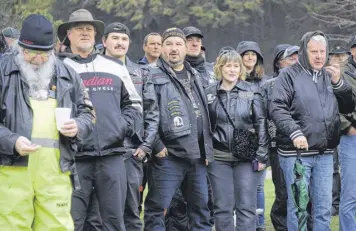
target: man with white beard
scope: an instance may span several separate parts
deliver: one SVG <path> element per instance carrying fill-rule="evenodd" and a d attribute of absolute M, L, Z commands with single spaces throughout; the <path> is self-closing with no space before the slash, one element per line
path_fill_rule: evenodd
<path fill-rule="evenodd" d="M 92 130 L 95 117 L 91 103 L 88 98 L 81 80 L 74 70 L 56 58 L 53 51 L 53 26 L 44 16 L 36 14 L 29 16 L 24 20 L 18 44 L 15 44 L 13 52 L 0 62 L 0 202 L 0 224 L 1 230 L 21 230 L 52 231 L 56 230 L 73 231 L 74 227 L 70 212 L 71 205 L 72 183 L 78 188 L 79 184 L 74 159 L 77 143 L 87 137 Z M 57 128 L 55 112 L 57 108 L 71 108 L 71 118 L 67 120 Z"/>
<path fill-rule="evenodd" d="M 97 196 L 102 224 L 102 231 L 126 231 L 123 219 L 127 189 L 127 182 L 124 155 L 126 151 L 124 144 L 125 137 L 141 139 L 142 121 L 142 101 L 135 88 L 128 71 L 123 63 L 117 59 L 95 53 L 94 48 L 95 43 L 101 42 L 105 26 L 102 21 L 94 20 L 90 12 L 84 9 L 79 9 L 71 14 L 68 21 L 58 27 L 58 37 L 67 47 L 66 52 L 58 54 L 66 64 L 70 65 L 81 77 L 88 91 L 96 111 L 97 118 L 93 133 L 84 139 L 79 148 L 76 159 L 81 186 L 80 190 L 74 191 L 73 196 L 72 214 L 76 231 L 86 230 L 84 224 L 93 188 Z"/>

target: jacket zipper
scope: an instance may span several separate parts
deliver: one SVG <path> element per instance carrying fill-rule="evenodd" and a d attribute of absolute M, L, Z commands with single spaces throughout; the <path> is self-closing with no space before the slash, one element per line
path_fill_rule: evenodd
<path fill-rule="evenodd" d="M 316 89 L 318 94 L 319 102 L 320 102 L 323 116 L 323 122 L 325 129 L 325 133 L 326 133 L 325 135 L 326 149 L 328 145 L 328 135 L 329 133 L 326 121 L 325 108 L 325 103 L 323 103 L 323 102 L 320 95 L 318 84 L 319 83 L 315 82 Z"/>
<path fill-rule="evenodd" d="M 96 152 L 100 155 L 98 156 L 102 156 L 102 155 L 100 147 L 100 142 L 99 138 L 98 129 L 96 125 L 94 125 L 94 129 L 93 131 L 96 135 L 96 143 L 94 148 L 94 152 Z M 93 70 L 92 70 L 94 73 L 94 77 L 96 76 L 96 72 L 94 66 L 94 59 L 92 55 L 91 58 L 91 62 Z M 88 63 L 85 63 L 85 66 L 88 73 L 89 71 Z M 97 83 L 96 86 L 97 87 L 98 87 Z M 120 110 L 121 112 L 121 107 Z"/>
<path fill-rule="evenodd" d="M 231 139 L 231 135 L 230 137 L 231 131 L 231 126 L 228 120 L 227 115 L 226 118 L 228 127 L 227 140 L 227 141 L 230 152 L 232 151 L 231 142 L 232 144 Z M 226 102 L 226 106 L 225 106 L 228 113 L 230 116 L 230 92 L 228 91 L 226 91 L 227 98 Z"/>

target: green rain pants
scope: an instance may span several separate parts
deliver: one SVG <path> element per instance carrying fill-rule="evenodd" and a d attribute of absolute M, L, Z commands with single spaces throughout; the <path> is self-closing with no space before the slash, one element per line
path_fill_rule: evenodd
<path fill-rule="evenodd" d="M 74 231 L 73 221 L 70 212 L 71 205 L 72 187 L 69 172 L 62 173 L 59 164 L 59 159 L 60 155 L 58 147 L 59 134 L 56 127 L 55 116 L 56 100 L 52 99 L 45 101 L 39 101 L 31 100 L 31 106 L 33 110 L 33 121 L 32 142 L 42 146 L 39 150 L 29 155 L 28 167 L 18 166 L 0 166 L 0 230 L 6 231 Z"/>

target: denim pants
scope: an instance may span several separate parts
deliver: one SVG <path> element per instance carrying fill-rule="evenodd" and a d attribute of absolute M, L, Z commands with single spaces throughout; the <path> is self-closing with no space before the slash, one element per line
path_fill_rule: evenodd
<path fill-rule="evenodd" d="M 187 197 L 187 206 L 189 222 L 189 227 L 191 231 L 211 231 L 212 229 L 211 225 L 209 222 L 208 196 L 207 173 L 207 168 L 203 159 L 194 160 L 178 158 L 172 155 L 167 156 L 162 158 L 154 157 L 150 160 L 148 170 L 148 193 L 145 202 L 144 225 L 144 231 L 165 231 L 165 211 L 169 206 L 173 197 L 183 181 L 186 177 L 187 190 L 189 195 Z"/>
<path fill-rule="evenodd" d="M 259 228 L 265 228 L 265 200 L 264 183 L 266 178 L 267 170 L 263 170 L 263 174 L 262 175 L 259 183 L 257 189 L 257 209 L 262 209 L 263 212 L 262 213 L 257 215 L 256 227 Z"/>
<path fill-rule="evenodd" d="M 216 231 L 234 231 L 232 230 L 241 231 L 256 231 L 256 209 L 257 197 L 255 196 L 257 192 L 257 186 L 261 180 L 263 172 L 253 172 L 252 166 L 252 162 L 236 162 L 214 161 L 213 163 L 209 164 L 208 169 L 209 180 L 212 186 L 215 224 Z M 234 217 L 233 219 L 234 209 L 236 214 L 236 229 L 234 226 Z"/>
<path fill-rule="evenodd" d="M 310 186 L 310 194 L 313 205 L 312 206 L 313 230 L 318 231 L 330 231 L 331 212 L 332 200 L 332 190 L 333 168 L 333 156 L 325 154 L 323 155 L 318 155 L 307 157 L 302 157 L 302 163 L 305 169 L 304 179 L 306 182 L 308 190 Z M 298 231 L 298 219 L 296 214 L 297 210 L 295 206 L 291 186 L 296 178 L 293 172 L 294 164 L 296 160 L 296 157 L 284 157 L 279 155 L 280 164 L 283 171 L 287 189 L 288 196 L 287 209 L 287 221 L 288 231 Z"/>
<path fill-rule="evenodd" d="M 353 136 L 342 136 L 339 148 L 339 160 L 341 171 L 341 190 L 339 214 L 340 231 L 356 231 L 356 135 Z"/>

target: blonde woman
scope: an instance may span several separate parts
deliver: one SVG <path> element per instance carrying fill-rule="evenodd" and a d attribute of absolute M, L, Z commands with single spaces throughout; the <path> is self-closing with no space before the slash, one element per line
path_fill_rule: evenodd
<path fill-rule="evenodd" d="M 216 86 L 209 88 L 208 94 L 210 94 L 209 111 L 213 135 L 214 159 L 216 160 L 208 166 L 209 179 L 212 186 L 214 201 L 214 210 L 215 226 L 217 231 L 235 230 L 252 231 L 256 231 L 256 193 L 258 184 L 263 170 L 267 161 L 268 147 L 268 139 L 264 105 L 260 94 L 253 91 L 252 85 L 244 80 L 245 76 L 245 68 L 243 65 L 241 56 L 235 51 L 225 51 L 220 54 L 214 67 L 214 72 L 220 81 Z M 233 156 L 232 151 L 231 153 L 234 127 L 246 130 L 254 130 L 258 136 L 258 146 L 256 154 L 255 172 L 253 168 L 252 160 L 246 160 Z M 233 215 L 235 210 L 236 216 L 236 229 L 234 225 Z"/>

